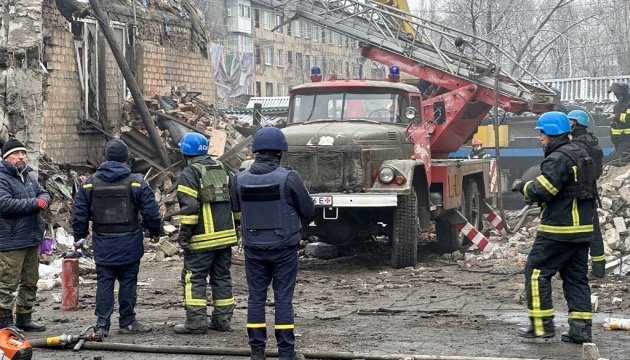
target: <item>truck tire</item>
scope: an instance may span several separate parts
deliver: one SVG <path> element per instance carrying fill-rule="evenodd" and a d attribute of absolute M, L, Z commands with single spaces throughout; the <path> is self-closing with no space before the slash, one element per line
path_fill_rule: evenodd
<path fill-rule="evenodd" d="M 479 230 L 482 230 L 482 222 L 483 218 L 482 209 L 482 201 L 479 188 L 476 179 L 468 179 L 464 186 L 464 191 L 462 197 L 462 213 L 471 224 Z"/>
<path fill-rule="evenodd" d="M 465 247 L 464 242 L 465 237 L 459 235 L 458 231 L 451 223 L 446 220 L 446 217 L 440 217 L 435 220 L 436 237 L 436 241 L 433 249 L 438 253 L 450 253 L 459 250 L 461 250 Z"/>
<path fill-rule="evenodd" d="M 391 234 L 392 248 L 392 264 L 393 268 L 402 268 L 415 265 L 417 261 L 419 226 L 417 212 L 417 196 L 414 190 L 410 195 L 398 195 L 399 203 L 394 212 Z"/>

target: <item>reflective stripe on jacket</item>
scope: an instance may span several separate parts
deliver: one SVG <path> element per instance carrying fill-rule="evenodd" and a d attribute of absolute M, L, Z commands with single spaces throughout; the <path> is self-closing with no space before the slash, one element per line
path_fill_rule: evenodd
<path fill-rule="evenodd" d="M 219 163 L 208 156 L 199 156 L 191 159 L 191 164 L 183 170 L 178 182 L 177 195 L 180 206 L 182 233 L 190 233 L 189 244 L 190 250 L 195 251 L 222 248 L 237 244 L 237 236 L 229 198 L 225 201 L 213 202 L 203 202 L 199 199 L 202 186 L 201 172 L 193 164 L 215 167 Z M 225 170 L 222 170 L 226 180 L 229 184 L 229 177 Z M 216 179 L 216 174 L 211 175 Z"/>
<path fill-rule="evenodd" d="M 568 156 L 556 150 L 561 147 L 565 150 L 574 152 L 580 156 L 588 156 L 587 152 L 578 144 L 572 143 L 565 139 L 551 145 L 545 154 L 545 158 L 541 164 L 541 175 L 526 183 L 523 189 L 523 194 L 532 201 L 540 203 L 542 207 L 541 222 L 538 231 L 555 240 L 562 241 L 585 242 L 590 241 L 593 232 L 594 202 L 590 199 L 579 199 L 567 196 L 565 189 L 572 182 L 577 182 L 579 170 Z"/>

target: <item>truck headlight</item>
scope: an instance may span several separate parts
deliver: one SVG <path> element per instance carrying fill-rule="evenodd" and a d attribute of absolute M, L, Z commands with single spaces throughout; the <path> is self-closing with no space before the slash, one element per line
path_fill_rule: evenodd
<path fill-rule="evenodd" d="M 388 184 L 392 182 L 395 178 L 395 171 L 390 167 L 384 167 L 380 169 L 378 174 L 378 178 L 381 183 Z"/>

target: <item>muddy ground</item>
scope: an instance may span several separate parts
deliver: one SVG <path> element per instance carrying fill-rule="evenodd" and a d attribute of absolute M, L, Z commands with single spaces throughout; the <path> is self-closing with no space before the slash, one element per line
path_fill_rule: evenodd
<path fill-rule="evenodd" d="M 526 322 L 526 306 L 521 302 L 523 285 L 522 264 L 508 259 L 473 263 L 430 254 L 423 255 L 416 267 L 394 270 L 388 266 L 388 249 L 376 243 L 352 256 L 331 260 L 301 258 L 295 298 L 297 345 L 303 351 L 335 351 L 383 354 L 404 354 L 569 359 L 580 359 L 582 346 L 562 343 L 559 337 L 547 344 L 522 343 L 515 335 L 518 327 Z M 136 318 L 151 324 L 155 330 L 150 334 L 127 336 L 117 334 L 117 313 L 112 317 L 112 328 L 106 342 L 188 346 L 206 346 L 247 349 L 247 339 L 245 330 L 247 293 L 243 265 L 233 264 L 234 295 L 238 304 L 233 317 L 233 332 L 221 333 L 212 331 L 205 335 L 175 335 L 172 330 L 173 325 L 183 320 L 182 289 L 179 283 L 181 261 L 142 262 Z M 630 333 L 625 331 L 606 331 L 602 326 L 605 317 L 630 317 L 630 298 L 628 277 L 610 276 L 604 280 L 592 281 L 592 291 L 600 295 L 599 309 L 594 315 L 594 338 L 602 357 L 610 359 L 630 359 L 628 341 Z M 93 314 L 95 287 L 94 276 L 85 276 L 80 291 L 80 311 L 62 312 L 54 299 L 60 292 L 59 288 L 38 292 L 39 303 L 35 317 L 48 325 L 47 336 L 65 333 L 76 333 L 95 322 Z M 211 358 L 202 356 L 137 354 L 92 351 L 50 350 L 37 349 L 33 359 L 192 359 Z M 562 296 L 560 280 L 555 280 L 554 296 L 557 316 L 556 325 L 559 332 L 567 329 L 565 303 Z M 610 301 L 614 295 L 625 300 L 614 305 Z M 272 338 L 268 348 L 276 349 Z M 274 307 L 268 306 L 268 315 Z"/>

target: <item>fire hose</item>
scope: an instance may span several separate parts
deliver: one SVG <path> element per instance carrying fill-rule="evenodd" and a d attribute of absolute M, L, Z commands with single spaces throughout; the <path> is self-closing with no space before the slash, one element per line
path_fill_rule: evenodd
<path fill-rule="evenodd" d="M 85 350 L 104 351 L 111 351 L 172 354 L 199 355 L 228 356 L 234 356 L 249 357 L 252 352 L 248 349 L 205 347 L 178 346 L 160 345 L 147 345 L 116 343 L 92 342 L 86 342 L 81 348 Z M 461 356 L 425 355 L 407 354 L 376 354 L 353 352 L 339 352 L 333 351 L 329 352 L 319 351 L 300 351 L 306 358 L 319 359 L 338 359 L 343 360 L 347 359 L 384 360 L 414 359 L 421 360 L 532 360 L 534 359 L 514 358 L 481 357 Z M 270 357 L 278 357 L 277 351 L 266 351 L 266 355 Z M 32 347 L 43 347 L 47 348 L 51 347 L 38 342 Z"/>

